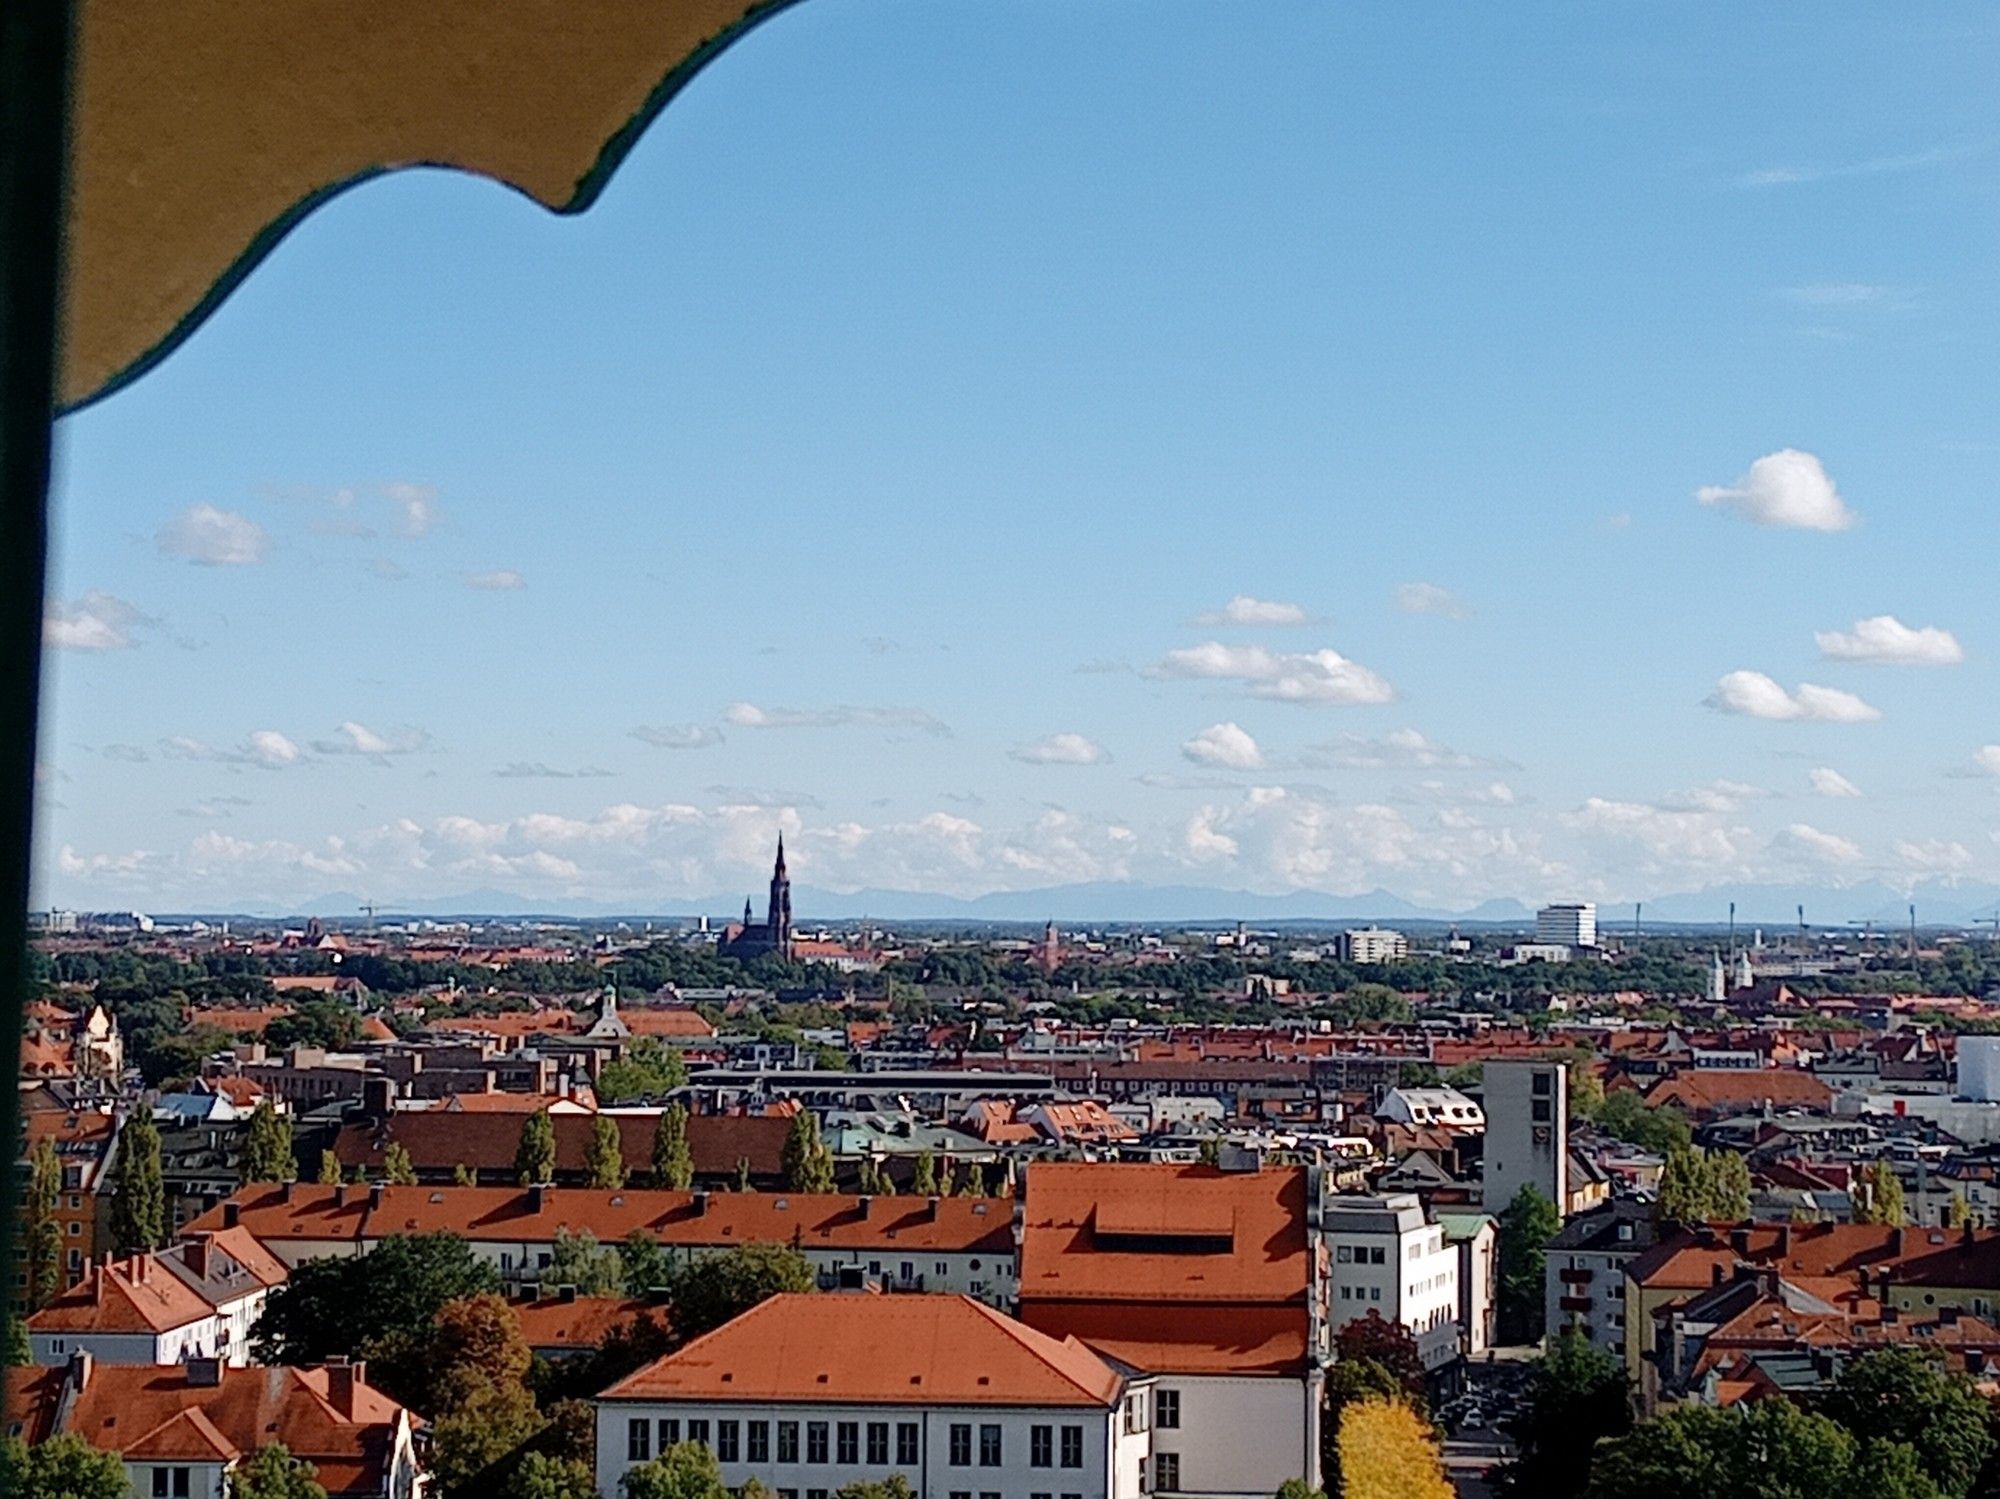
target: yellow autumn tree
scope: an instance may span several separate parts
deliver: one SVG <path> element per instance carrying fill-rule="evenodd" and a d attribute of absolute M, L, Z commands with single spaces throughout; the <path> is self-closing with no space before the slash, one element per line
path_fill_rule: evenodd
<path fill-rule="evenodd" d="M 1340 1499 L 1453 1499 L 1454 1490 L 1444 1475 L 1438 1449 L 1427 1425 L 1409 1405 L 1397 1400 L 1372 1399 L 1351 1403 L 1341 1415 L 1338 1442 L 1341 1472 Z"/>

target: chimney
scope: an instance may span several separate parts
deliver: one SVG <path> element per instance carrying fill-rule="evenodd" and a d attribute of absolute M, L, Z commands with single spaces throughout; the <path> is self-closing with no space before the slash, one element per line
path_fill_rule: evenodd
<path fill-rule="evenodd" d="M 531 1184 L 527 1189 L 528 1205 L 530 1213 L 540 1214 L 544 1209 L 546 1198 L 546 1188 L 544 1184 Z"/>
<path fill-rule="evenodd" d="M 1750 1235 L 1747 1227 L 1737 1227 L 1730 1230 L 1730 1245 L 1733 1252 L 1739 1256 L 1748 1256 L 1750 1246 Z"/>
<path fill-rule="evenodd" d="M 88 1351 L 78 1350 L 71 1354 L 67 1366 L 66 1382 L 75 1394 L 80 1395 L 84 1392 L 91 1378 L 94 1368 L 94 1358 Z"/>
<path fill-rule="evenodd" d="M 691 1194 L 691 1204 L 695 1217 L 705 1216 L 708 1210 L 710 1194 L 705 1190 L 697 1190 Z"/>
<path fill-rule="evenodd" d="M 1939 1307 L 1937 1322 L 1942 1327 L 1955 1327 L 1958 1322 L 1960 1313 L 1959 1308 L 1952 1306 Z"/>
<path fill-rule="evenodd" d="M 292 1204 L 295 1183 L 290 1180 L 280 1183 L 280 1203 L 287 1205 Z"/>
<path fill-rule="evenodd" d="M 185 1378 L 190 1388 L 218 1388 L 222 1381 L 222 1365 L 220 1359 L 196 1357 L 187 1360 L 185 1367 Z"/>
<path fill-rule="evenodd" d="M 191 1238 L 183 1247 L 182 1260 L 196 1280 L 206 1280 L 210 1272 L 211 1243 L 206 1236 Z"/>
<path fill-rule="evenodd" d="M 933 1222 L 937 1221 L 940 1215 L 940 1196 L 933 1195 L 928 1198 L 928 1219 Z"/>
<path fill-rule="evenodd" d="M 233 1198 L 222 1203 L 223 1224 L 225 1228 L 233 1228 L 240 1225 L 240 1204 Z"/>
<path fill-rule="evenodd" d="M 1899 1260 L 1905 1255 L 1907 1234 L 1905 1229 L 1901 1227 L 1896 1227 L 1893 1232 L 1891 1243 L 1891 1251 L 1893 1256 Z"/>
<path fill-rule="evenodd" d="M 1791 1251 L 1792 1229 L 1788 1222 L 1780 1225 L 1778 1230 L 1777 1251 L 1780 1259 L 1788 1258 Z"/>
<path fill-rule="evenodd" d="M 382 1204 L 383 1192 L 383 1184 L 377 1183 L 369 1186 L 368 1203 L 371 1210 L 380 1208 Z"/>
<path fill-rule="evenodd" d="M 365 1363 L 336 1357 L 326 1360 L 327 1400 L 343 1418 L 351 1421 L 355 1418 L 356 1388 L 364 1382 Z"/>
<path fill-rule="evenodd" d="M 334 1204 L 336 1208 L 343 1208 L 348 1205 L 349 1195 L 349 1186 L 344 1182 L 336 1186 Z"/>
<path fill-rule="evenodd" d="M 1724 1267 L 1719 1263 L 1712 1263 L 1711 1268 L 1711 1285 L 1718 1288 L 1724 1283 L 1725 1277 Z"/>

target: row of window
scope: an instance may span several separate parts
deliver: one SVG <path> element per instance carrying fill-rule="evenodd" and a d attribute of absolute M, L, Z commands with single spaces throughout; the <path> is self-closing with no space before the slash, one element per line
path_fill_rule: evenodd
<path fill-rule="evenodd" d="M 719 1462 L 772 1462 L 772 1429 L 775 1424 L 777 1464 L 800 1463 L 802 1434 L 805 1464 L 854 1466 L 864 1462 L 874 1468 L 891 1464 L 891 1422 L 761 1420 L 718 1419 L 713 1424 L 705 1418 L 689 1418 L 684 1425 L 678 1418 L 628 1419 L 628 1461 L 643 1462 L 685 1440 L 711 1446 Z M 1004 1432 L 1001 1424 L 987 1423 L 976 1427 L 977 1467 L 998 1467 L 1004 1465 Z M 975 1429 L 972 1423 L 953 1423 L 948 1431 L 948 1464 L 957 1467 L 975 1466 Z M 1050 1425 L 1034 1425 L 1030 1431 L 1030 1466 L 1047 1468 L 1056 1465 L 1058 1430 Z M 917 1465 L 920 1461 L 920 1427 L 916 1421 L 895 1422 L 893 1432 L 896 1465 Z M 1060 1427 L 1060 1467 L 1081 1468 L 1084 1462 L 1084 1428 L 1078 1424 Z M 1163 1391 L 1171 1398 L 1172 1424 L 1178 1426 L 1178 1395 Z"/>

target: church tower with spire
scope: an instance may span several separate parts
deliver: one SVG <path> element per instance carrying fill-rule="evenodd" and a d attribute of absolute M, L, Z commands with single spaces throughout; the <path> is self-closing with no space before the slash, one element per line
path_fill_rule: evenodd
<path fill-rule="evenodd" d="M 754 923 L 750 898 L 746 898 L 742 922 L 725 929 L 719 949 L 723 954 L 745 959 L 772 953 L 789 959 L 793 952 L 793 918 L 790 885 L 782 837 L 780 833 L 769 891 L 766 921 Z"/>
<path fill-rule="evenodd" d="M 773 874 L 770 883 L 766 926 L 773 950 L 788 959 L 792 952 L 792 911 L 790 887 L 785 857 L 782 833 L 779 833 Z"/>

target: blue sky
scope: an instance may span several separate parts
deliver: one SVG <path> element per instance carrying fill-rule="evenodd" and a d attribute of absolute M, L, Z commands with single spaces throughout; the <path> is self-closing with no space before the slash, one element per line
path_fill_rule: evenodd
<path fill-rule="evenodd" d="M 560 219 L 492 183 L 425 170 L 372 181 L 320 209 L 162 368 L 62 425 L 40 872 L 43 899 L 89 905 L 296 907 L 334 890 L 391 902 L 477 889 L 653 909 L 754 884 L 782 825 L 804 882 L 972 893 L 1100 879 L 1347 892 L 1382 886 L 1433 904 L 1580 895 L 1612 900 L 1722 882 L 2000 877 L 1994 559 L 2000 132 L 1991 101 L 2000 23 L 1985 6 L 1753 12 L 1730 6 L 1323 7 L 810 0 L 740 41 L 661 116 L 589 214 Z"/>

